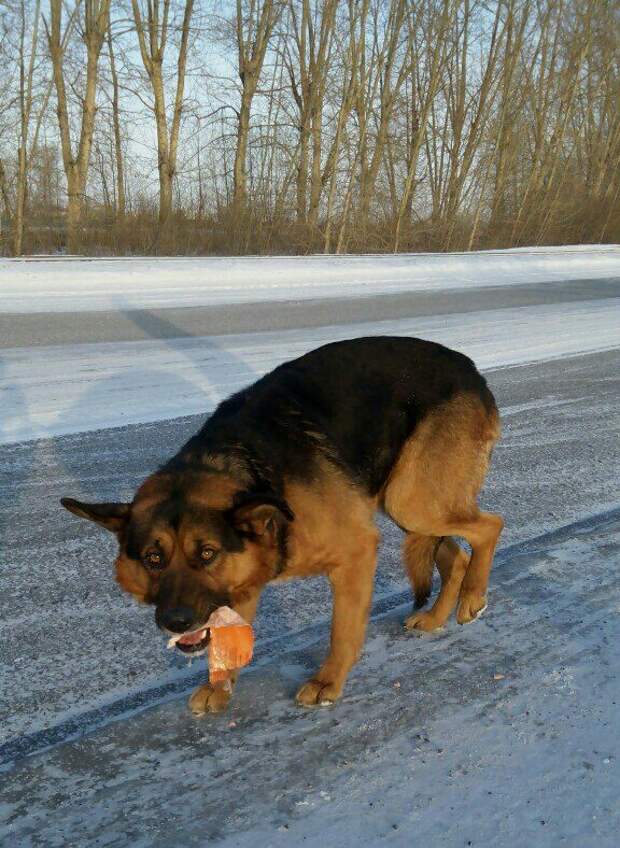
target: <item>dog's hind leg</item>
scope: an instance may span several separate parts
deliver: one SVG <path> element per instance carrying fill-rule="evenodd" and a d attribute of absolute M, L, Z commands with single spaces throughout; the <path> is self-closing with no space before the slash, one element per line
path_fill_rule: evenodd
<path fill-rule="evenodd" d="M 469 555 L 450 537 L 443 537 L 438 545 L 435 556 L 435 561 L 441 577 L 441 588 L 438 596 L 430 610 L 417 612 L 405 620 L 405 629 L 429 632 L 440 628 L 445 624 L 456 605 L 459 593 L 469 562 Z"/>
<path fill-rule="evenodd" d="M 472 556 L 463 578 L 457 612 L 457 620 L 459 624 L 465 624 L 475 620 L 486 609 L 488 583 L 496 546 L 505 523 L 500 515 L 480 512 L 473 519 L 469 519 L 455 526 L 453 533 L 466 539 L 472 547 Z"/>
<path fill-rule="evenodd" d="M 408 626 L 429 630 L 447 616 L 460 593 L 457 619 L 461 624 L 474 620 L 486 606 L 486 592 L 495 548 L 504 523 L 500 516 L 481 512 L 476 502 L 487 471 L 492 448 L 499 435 L 499 422 L 497 411 L 473 395 L 464 394 L 456 397 L 428 415 L 405 444 L 393 468 L 383 494 L 383 509 L 401 527 L 425 537 L 462 537 L 471 545 L 472 553 L 471 560 L 452 543 L 443 543 L 438 552 L 438 566 L 444 575 L 437 608 L 408 622 Z"/>
<path fill-rule="evenodd" d="M 424 606 L 430 595 L 431 591 L 436 551 L 442 539 L 432 536 L 426 536 L 413 532 L 408 532 L 405 537 L 402 548 L 403 560 L 411 585 L 414 596 L 416 609 Z"/>

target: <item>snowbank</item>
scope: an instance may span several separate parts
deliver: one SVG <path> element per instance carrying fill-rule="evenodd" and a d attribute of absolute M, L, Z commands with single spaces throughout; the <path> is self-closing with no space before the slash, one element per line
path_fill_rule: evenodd
<path fill-rule="evenodd" d="M 286 257 L 198 258 L 130 258 L 104 259 L 60 258 L 0 259 L 0 313 L 30 313 L 189 306 L 266 301 L 299 300 L 329 297 L 360 297 L 392 292 L 425 291 L 512 285 L 547 281 L 620 276 L 620 246 L 614 245 L 551 247 L 469 253 Z"/>

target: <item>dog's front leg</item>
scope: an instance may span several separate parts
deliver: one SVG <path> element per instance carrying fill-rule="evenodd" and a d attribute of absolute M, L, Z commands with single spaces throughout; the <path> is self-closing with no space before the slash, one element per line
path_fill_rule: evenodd
<path fill-rule="evenodd" d="M 298 703 L 307 706 L 331 704 L 340 697 L 348 673 L 359 657 L 363 645 L 372 596 L 377 544 L 376 539 L 361 557 L 335 568 L 329 575 L 333 598 L 333 604 L 330 653 L 316 675 L 301 687 L 296 697 Z"/>
<path fill-rule="evenodd" d="M 189 699 L 189 706 L 194 715 L 202 715 L 209 713 L 221 712 L 226 709 L 231 698 L 238 676 L 238 671 L 233 671 L 227 682 L 215 684 L 207 683 L 195 690 Z M 260 588 L 248 593 L 237 601 L 232 601 L 231 606 L 245 621 L 251 624 L 255 617 L 261 592 Z"/>

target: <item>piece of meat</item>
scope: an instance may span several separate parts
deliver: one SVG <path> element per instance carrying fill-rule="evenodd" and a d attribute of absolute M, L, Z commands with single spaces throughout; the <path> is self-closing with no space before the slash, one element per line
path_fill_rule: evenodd
<path fill-rule="evenodd" d="M 220 607 L 212 614 L 207 622 L 207 626 L 210 631 L 210 639 L 208 649 L 209 679 L 211 683 L 220 683 L 229 679 L 233 671 L 241 668 L 251 661 L 253 652 L 254 636 L 252 627 L 240 616 L 228 607 Z"/>

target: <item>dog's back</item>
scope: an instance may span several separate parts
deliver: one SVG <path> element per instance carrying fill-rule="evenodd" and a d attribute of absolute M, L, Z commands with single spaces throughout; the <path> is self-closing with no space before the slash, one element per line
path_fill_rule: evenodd
<path fill-rule="evenodd" d="M 288 477 L 297 472 L 301 477 L 312 472 L 312 459 L 318 448 L 329 454 L 371 495 L 376 494 L 384 484 L 405 442 L 427 415 L 459 394 L 475 395 L 489 412 L 495 411 L 494 399 L 484 380 L 469 357 L 435 343 L 413 338 L 393 337 L 366 337 L 328 344 L 280 366 L 252 385 L 223 402 L 185 449 L 218 452 L 234 450 L 240 445 L 268 463 L 272 483 L 280 468 Z"/>

